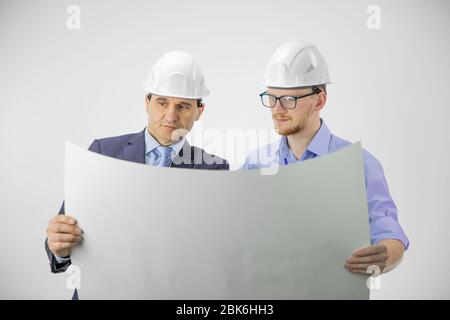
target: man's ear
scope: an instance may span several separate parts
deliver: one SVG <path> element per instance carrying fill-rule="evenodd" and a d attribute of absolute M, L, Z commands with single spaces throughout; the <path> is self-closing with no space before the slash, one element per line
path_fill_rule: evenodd
<path fill-rule="evenodd" d="M 327 100 L 327 96 L 324 92 L 320 92 L 317 96 L 315 108 L 318 112 L 319 111 L 324 107 Z"/>
<path fill-rule="evenodd" d="M 148 96 L 145 97 L 145 103 L 144 101 L 145 105 L 145 110 L 147 114 L 148 112 L 148 108 L 150 103 L 150 99 L 149 101 Z"/>
<path fill-rule="evenodd" d="M 201 102 L 201 105 L 197 107 L 199 112 L 198 113 L 196 117 L 195 121 L 199 120 L 199 119 L 201 116 L 204 110 L 205 104 L 204 102 Z"/>

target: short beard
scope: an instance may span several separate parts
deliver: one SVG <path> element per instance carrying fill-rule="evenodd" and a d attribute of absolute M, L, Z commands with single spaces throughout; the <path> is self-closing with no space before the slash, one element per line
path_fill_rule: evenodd
<path fill-rule="evenodd" d="M 303 121 L 302 123 L 298 124 L 297 125 L 282 129 L 278 128 L 275 129 L 278 134 L 283 136 L 287 136 L 297 134 L 297 133 L 302 131 L 306 128 L 307 122 L 308 121 Z"/>
<path fill-rule="evenodd" d="M 292 127 L 283 129 L 277 128 L 276 130 L 279 135 L 286 136 L 292 135 L 297 133 L 303 129 L 299 126 L 296 126 Z"/>

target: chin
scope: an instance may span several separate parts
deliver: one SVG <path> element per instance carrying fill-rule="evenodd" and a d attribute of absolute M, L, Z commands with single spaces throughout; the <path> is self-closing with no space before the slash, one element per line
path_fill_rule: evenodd
<path fill-rule="evenodd" d="M 300 130 L 300 128 L 296 127 L 291 127 L 287 128 L 276 128 L 276 130 L 279 135 L 286 136 L 292 135 L 298 133 Z"/>

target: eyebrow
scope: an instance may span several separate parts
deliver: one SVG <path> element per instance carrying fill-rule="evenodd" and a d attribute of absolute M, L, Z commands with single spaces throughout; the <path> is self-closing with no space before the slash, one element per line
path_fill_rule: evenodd
<path fill-rule="evenodd" d="M 178 102 L 177 105 L 193 106 L 191 104 L 187 102 L 181 101 L 182 102 Z"/>
<path fill-rule="evenodd" d="M 177 105 L 182 105 L 191 107 L 192 106 L 189 102 L 181 101 L 179 102 L 174 103 Z M 166 98 L 162 97 L 158 97 L 156 100 L 156 101 L 163 102 L 167 102 L 170 101 Z"/>

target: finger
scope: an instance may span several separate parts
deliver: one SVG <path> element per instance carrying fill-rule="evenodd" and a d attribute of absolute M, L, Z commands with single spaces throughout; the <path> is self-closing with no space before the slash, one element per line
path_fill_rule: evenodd
<path fill-rule="evenodd" d="M 381 272 L 383 270 L 386 264 L 384 263 L 379 263 L 373 264 L 375 263 L 371 263 L 369 264 L 346 264 L 346 267 L 350 269 L 356 269 L 369 270 L 370 273 L 373 273 L 375 268 L 379 268 Z"/>
<path fill-rule="evenodd" d="M 356 264 L 358 265 L 352 264 L 346 264 L 345 266 L 348 270 L 352 271 L 363 272 L 369 274 L 373 274 L 378 275 L 384 272 L 384 271 L 386 267 L 386 263 L 379 263 L 375 264 Z"/>
<path fill-rule="evenodd" d="M 77 235 L 81 235 L 81 229 L 78 227 L 72 225 L 62 224 L 64 223 L 60 223 L 56 224 L 52 224 L 49 228 L 50 233 L 67 233 Z"/>
<path fill-rule="evenodd" d="M 67 233 L 51 233 L 49 236 L 49 241 L 52 242 L 77 242 L 81 241 L 81 236 Z"/>
<path fill-rule="evenodd" d="M 387 250 L 386 246 L 382 245 L 376 245 L 374 246 L 370 246 L 360 249 L 357 250 L 353 252 L 353 256 L 360 257 L 374 255 L 379 254 L 386 251 Z"/>
<path fill-rule="evenodd" d="M 366 270 L 358 269 L 349 269 L 350 272 L 355 273 L 367 275 L 369 275 L 369 274 Z"/>
<path fill-rule="evenodd" d="M 68 249 L 72 249 L 74 247 L 79 243 L 75 242 L 54 242 L 56 243 L 52 243 L 52 245 L 50 249 L 53 251 L 59 251 Z"/>
<path fill-rule="evenodd" d="M 369 274 L 369 273 L 373 273 L 373 269 L 369 270 L 371 272 L 368 272 L 368 270 L 367 268 L 363 268 L 359 266 L 345 264 L 345 268 L 352 272 L 361 273 Z"/>
<path fill-rule="evenodd" d="M 58 215 L 51 220 L 52 223 L 64 223 L 69 225 L 73 225 L 77 224 L 77 223 L 76 219 L 70 216 L 63 214 L 59 214 L 61 215 Z"/>
<path fill-rule="evenodd" d="M 356 257 L 354 256 L 347 259 L 346 262 L 351 264 L 368 263 L 372 263 L 383 262 L 387 260 L 389 258 L 388 257 L 386 253 L 381 253 L 379 254 L 361 257 Z"/>

